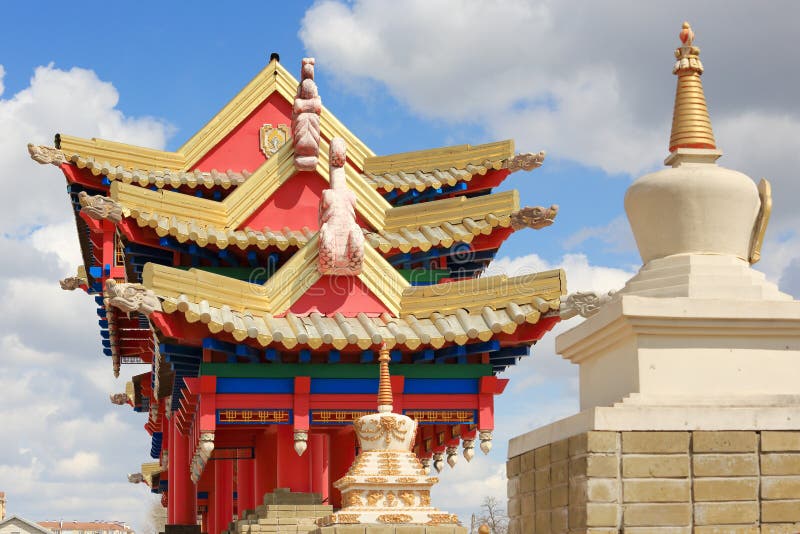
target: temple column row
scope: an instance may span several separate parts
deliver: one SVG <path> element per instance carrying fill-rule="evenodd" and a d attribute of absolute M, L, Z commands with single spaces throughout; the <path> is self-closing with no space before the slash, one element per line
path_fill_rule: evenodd
<path fill-rule="evenodd" d="M 309 447 L 305 454 L 298 456 L 294 449 L 294 437 L 291 425 L 282 425 L 257 434 L 254 445 L 254 457 L 250 459 L 208 461 L 199 488 L 208 488 L 208 506 L 201 518 L 201 528 L 210 534 L 217 534 L 227 529 L 234 516 L 234 510 L 240 518 L 246 510 L 252 510 L 261 503 L 263 495 L 279 487 L 291 488 L 294 492 L 312 492 L 320 494 L 324 502 L 341 506 L 341 497 L 337 491 L 329 493 L 331 474 L 338 477 L 344 474 L 355 458 L 355 437 L 350 427 L 334 433 L 314 433 L 309 436 Z M 193 525 L 197 523 L 197 487 L 189 478 L 190 440 L 170 422 L 168 439 L 170 443 L 168 524 Z M 234 502 L 234 489 L 238 498 Z"/>

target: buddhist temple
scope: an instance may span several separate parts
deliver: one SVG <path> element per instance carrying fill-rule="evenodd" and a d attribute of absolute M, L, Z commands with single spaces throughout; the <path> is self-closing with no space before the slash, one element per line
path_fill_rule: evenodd
<path fill-rule="evenodd" d="M 556 205 L 522 207 L 516 191 L 492 192 L 511 173 L 539 168 L 545 153 L 516 153 L 513 140 L 377 156 L 328 110 L 314 80 L 315 59 L 303 59 L 298 82 L 274 54 L 268 65 L 199 131 L 174 152 L 58 133 L 53 147 L 28 145 L 32 159 L 57 166 L 65 176 L 83 258 L 74 275 L 60 281 L 63 289 L 84 291 L 96 299 L 101 349 L 116 375 L 124 364 L 143 368 L 111 401 L 142 413 L 141 458 L 131 458 L 130 482 L 146 484 L 168 510 L 168 527 L 218 534 L 232 528 L 232 522 L 269 518 L 271 507 L 288 503 L 307 514 L 292 532 L 328 527 L 314 520 L 347 523 L 338 510 L 356 504 L 352 485 L 370 481 L 343 478 L 367 445 L 358 445 L 356 422 L 375 414 L 381 366 L 392 365 L 383 382 L 391 393 L 390 411 L 415 428 L 403 436 L 403 468 L 410 471 L 398 499 L 410 499 L 409 487 L 429 488 L 428 474 L 456 464 L 460 452 L 469 462 L 477 445 L 485 454 L 491 450 L 495 399 L 508 384 L 500 374 L 530 352 L 531 346 L 556 324 L 567 282 L 561 269 L 521 276 L 480 276 L 511 232 L 548 227 L 558 213 Z M 423 507 L 413 513 L 389 515 L 399 522 L 453 522 L 452 517 Z"/>

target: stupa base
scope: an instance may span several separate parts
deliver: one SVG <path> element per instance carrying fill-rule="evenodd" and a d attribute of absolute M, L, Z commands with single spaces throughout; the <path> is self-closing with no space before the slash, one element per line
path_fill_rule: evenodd
<path fill-rule="evenodd" d="M 318 520 L 318 524 L 325 526 L 356 524 L 362 525 L 367 524 L 377 524 L 381 525 L 402 524 L 425 526 L 458 525 L 459 521 L 456 515 L 443 512 L 431 507 L 407 508 L 370 508 L 361 510 L 352 507 Z"/>
<path fill-rule="evenodd" d="M 467 534 L 467 528 L 457 525 L 399 525 L 377 524 L 361 524 L 355 525 L 351 524 L 349 525 L 336 525 L 320 527 L 315 531 L 309 534 Z"/>

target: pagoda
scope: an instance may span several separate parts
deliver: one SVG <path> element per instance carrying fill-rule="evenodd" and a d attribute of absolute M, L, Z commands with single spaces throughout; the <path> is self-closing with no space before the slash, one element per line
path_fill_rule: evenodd
<path fill-rule="evenodd" d="M 337 486 L 359 453 L 353 422 L 373 413 L 379 384 L 378 354 L 382 346 L 392 362 L 393 410 L 420 425 L 409 448 L 427 471 L 455 465 L 459 444 L 470 461 L 476 444 L 489 453 L 494 425 L 494 399 L 508 383 L 497 375 L 529 353 L 530 347 L 559 321 L 560 300 L 566 289 L 562 270 L 515 276 L 480 276 L 505 239 L 514 231 L 551 225 L 558 207 L 520 207 L 518 191 L 492 192 L 510 173 L 540 167 L 545 153 L 515 154 L 513 140 L 377 156 L 323 106 L 314 78 L 315 60 L 303 59 L 299 83 L 273 55 L 269 64 L 199 131 L 175 152 L 57 134 L 54 147 L 28 145 L 33 160 L 58 166 L 65 175 L 83 257 L 75 275 L 60 281 L 63 289 L 87 291 L 97 302 L 102 349 L 118 375 L 121 364 L 148 366 L 110 400 L 145 414 L 151 458 L 128 480 L 147 484 L 167 508 L 169 526 L 182 525 L 215 534 L 278 495 L 307 494 L 334 511 L 346 505 Z"/>

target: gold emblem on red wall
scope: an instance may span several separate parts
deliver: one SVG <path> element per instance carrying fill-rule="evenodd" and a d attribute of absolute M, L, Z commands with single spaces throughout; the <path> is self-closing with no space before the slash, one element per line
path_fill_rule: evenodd
<path fill-rule="evenodd" d="M 278 151 L 288 140 L 290 136 L 290 130 L 288 125 L 279 123 L 276 127 L 271 124 L 265 124 L 261 127 L 259 136 L 261 149 L 267 159 Z"/>

